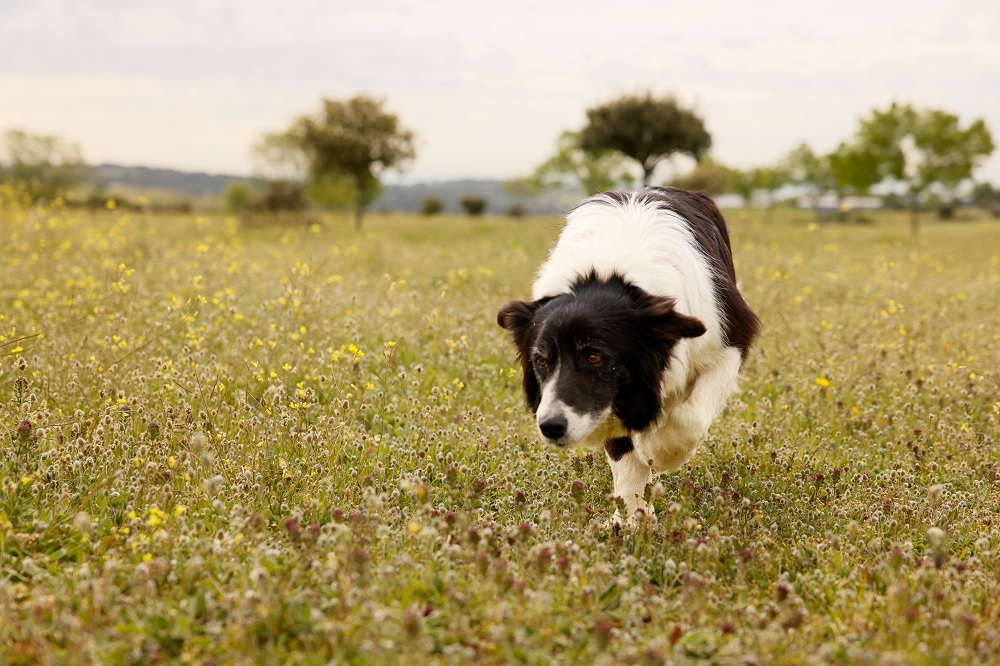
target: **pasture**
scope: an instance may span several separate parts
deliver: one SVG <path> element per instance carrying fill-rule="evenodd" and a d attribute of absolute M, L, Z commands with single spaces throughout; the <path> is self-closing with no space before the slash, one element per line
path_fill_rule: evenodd
<path fill-rule="evenodd" d="M 648 488 L 658 514 L 634 530 L 608 531 L 610 474 L 602 451 L 542 448 L 523 403 L 512 346 L 494 320 L 506 299 L 528 296 L 532 276 L 560 226 L 557 218 L 521 220 L 371 216 L 360 234 L 336 216 L 321 227 L 242 229 L 235 218 L 25 209 L 8 200 L 0 211 L 4 250 L 0 289 L 0 663 L 68 663 L 594 663 L 598 664 L 997 663 L 1000 651 L 1000 223 L 925 221 L 920 239 L 911 240 L 905 214 L 880 213 L 871 224 L 816 226 L 807 213 L 780 210 L 771 221 L 729 210 L 739 282 L 766 327 L 746 366 L 744 387 L 689 464 Z"/>

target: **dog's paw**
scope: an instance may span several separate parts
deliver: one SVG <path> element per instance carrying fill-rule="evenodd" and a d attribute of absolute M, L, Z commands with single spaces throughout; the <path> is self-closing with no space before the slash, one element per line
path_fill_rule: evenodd
<path fill-rule="evenodd" d="M 656 522 L 655 513 L 651 507 L 645 508 L 640 507 L 634 510 L 626 519 L 623 519 L 621 513 L 616 509 L 615 513 L 604 524 L 605 529 L 617 533 L 624 529 L 634 529 L 645 521 Z"/>

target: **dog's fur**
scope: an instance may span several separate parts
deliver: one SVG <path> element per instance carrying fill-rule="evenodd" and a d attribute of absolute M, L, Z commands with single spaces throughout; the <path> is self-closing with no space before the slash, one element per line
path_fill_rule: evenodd
<path fill-rule="evenodd" d="M 738 385 L 738 375 L 760 323 L 738 291 L 726 223 L 716 205 L 704 195 L 671 188 L 647 188 L 637 192 L 609 192 L 586 199 L 567 215 L 567 223 L 535 283 L 531 302 L 511 301 L 498 312 L 498 323 L 512 334 L 523 370 L 523 388 L 543 440 L 561 446 L 583 441 L 603 444 L 612 470 L 615 495 L 623 500 L 630 519 L 638 508 L 648 512 L 642 493 L 652 474 L 675 469 L 687 460 Z"/>

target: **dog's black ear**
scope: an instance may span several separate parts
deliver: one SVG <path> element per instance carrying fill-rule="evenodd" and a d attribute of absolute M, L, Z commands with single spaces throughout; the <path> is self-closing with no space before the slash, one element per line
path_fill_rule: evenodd
<path fill-rule="evenodd" d="M 641 316 L 645 318 L 650 325 L 646 330 L 656 331 L 662 338 L 677 340 L 683 338 L 694 338 L 703 335 L 706 331 L 705 325 L 698 319 L 678 312 L 674 309 L 675 303 L 673 299 L 668 297 L 651 297 L 641 310 Z"/>
<path fill-rule="evenodd" d="M 680 339 L 698 337 L 707 332 L 704 324 L 696 318 L 677 312 L 674 308 L 674 299 L 647 295 L 639 301 L 630 327 L 635 349 L 642 349 L 644 353 L 631 355 L 627 361 L 629 382 L 627 386 L 620 388 L 613 410 L 626 428 L 632 431 L 645 430 L 657 420 L 662 409 L 662 399 L 661 386 L 663 374 L 668 365 L 672 350 Z"/>
<path fill-rule="evenodd" d="M 499 310 L 497 317 L 498 324 L 503 328 L 511 333 L 522 368 L 522 383 L 526 401 L 533 413 L 537 411 L 541 396 L 541 391 L 530 360 L 531 331 L 536 311 L 547 299 L 530 302 L 515 300 L 510 301 Z"/>
<path fill-rule="evenodd" d="M 500 326 L 506 330 L 510 331 L 515 337 L 526 328 L 530 326 L 538 306 L 538 302 L 528 302 L 517 300 L 512 300 L 503 306 L 499 311 L 497 317 L 497 321 Z"/>
<path fill-rule="evenodd" d="M 673 311 L 672 316 L 668 318 L 667 326 L 680 338 L 692 338 L 699 337 L 704 334 L 707 330 L 705 326 L 699 319 Z"/>

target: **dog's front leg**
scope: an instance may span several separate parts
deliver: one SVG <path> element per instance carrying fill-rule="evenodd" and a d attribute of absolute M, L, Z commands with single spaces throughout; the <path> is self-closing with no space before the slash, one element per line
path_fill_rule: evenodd
<path fill-rule="evenodd" d="M 666 421 L 642 439 L 643 443 L 649 450 L 655 472 L 662 472 L 678 468 L 688 460 L 696 447 L 706 436 L 711 423 L 722 410 L 730 396 L 738 390 L 738 378 L 741 362 L 739 350 L 730 347 L 722 353 L 716 363 L 703 370 L 692 387 L 687 398 L 672 409 Z"/>
<path fill-rule="evenodd" d="M 640 509 L 650 515 L 652 507 L 646 505 L 644 498 L 645 485 L 650 481 L 651 470 L 635 450 L 633 441 L 629 436 L 608 438 L 605 443 L 605 450 L 613 477 L 614 496 L 623 499 L 626 512 L 626 520 L 630 523 L 634 523 L 636 511 Z M 622 518 L 617 508 L 611 521 L 618 526 L 622 523 Z"/>

